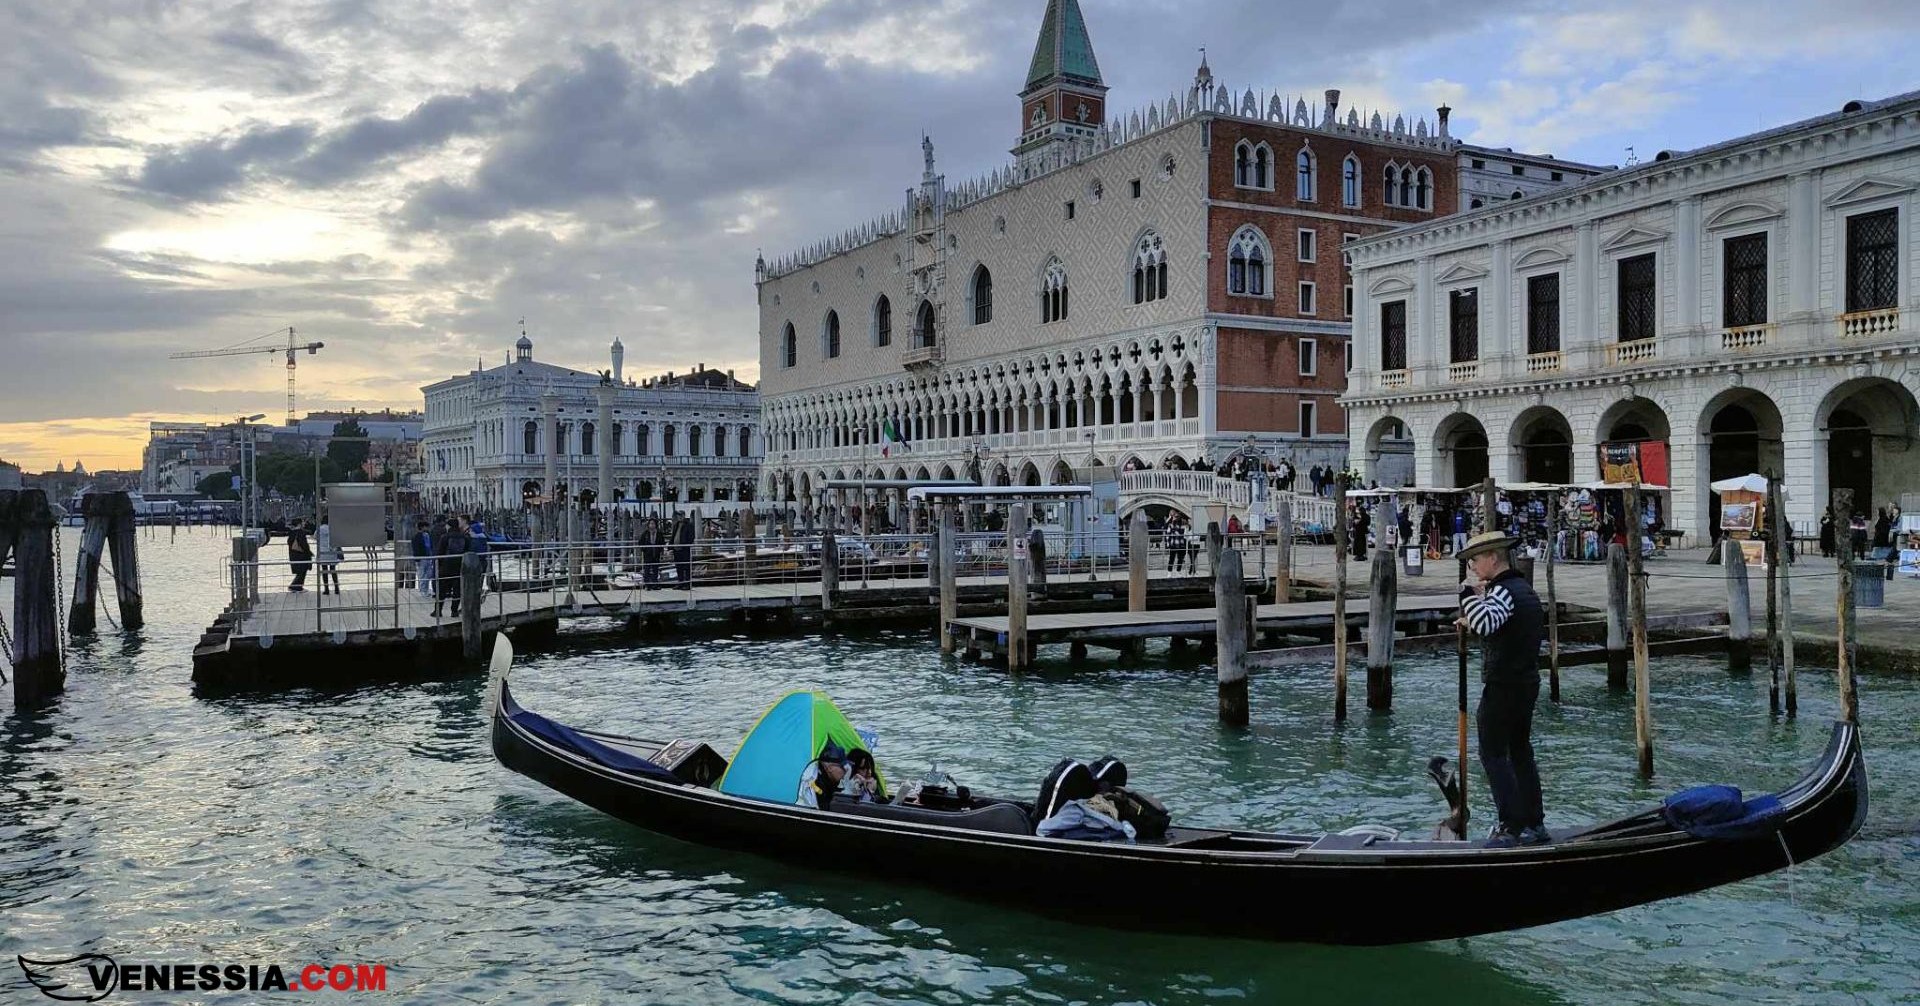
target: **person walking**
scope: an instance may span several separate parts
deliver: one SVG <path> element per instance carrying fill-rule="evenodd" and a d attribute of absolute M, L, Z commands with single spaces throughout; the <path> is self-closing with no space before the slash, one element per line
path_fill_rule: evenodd
<path fill-rule="evenodd" d="M 293 579 L 288 588 L 292 592 L 305 592 L 304 582 L 311 568 L 314 553 L 304 521 L 297 518 L 289 525 L 288 542 L 288 556 L 290 561 Z"/>
<path fill-rule="evenodd" d="M 1451 542 L 1453 554 L 1457 555 L 1466 547 L 1468 540 L 1466 512 L 1463 507 L 1458 507 L 1453 511 L 1452 520 Z"/>
<path fill-rule="evenodd" d="M 438 589 L 432 614 L 436 618 L 441 617 L 445 601 L 451 599 L 451 616 L 456 618 L 460 616 L 461 594 L 461 565 L 463 556 L 470 548 L 470 540 L 461 519 L 455 518 L 446 524 L 446 530 L 437 536 L 436 557 L 438 569 Z"/>
<path fill-rule="evenodd" d="M 1170 514 L 1163 532 L 1163 545 L 1167 554 L 1169 572 L 1178 572 L 1182 569 L 1187 546 L 1185 525 L 1178 514 Z"/>
<path fill-rule="evenodd" d="M 337 568 L 343 557 L 341 550 L 334 545 L 329 519 L 323 514 L 313 536 L 313 541 L 316 551 L 320 579 L 323 595 L 330 591 L 337 597 L 340 593 L 339 578 Z"/>
<path fill-rule="evenodd" d="M 1482 692 L 1476 716 L 1481 761 L 1496 808 L 1498 823 L 1486 845 L 1494 848 L 1543 844 L 1552 840 L 1545 827 L 1542 790 L 1531 741 L 1531 726 L 1540 684 L 1538 657 L 1544 631 L 1544 613 L 1540 599 L 1522 575 L 1510 567 L 1509 551 L 1518 540 L 1495 530 L 1474 536 L 1459 554 L 1469 570 L 1460 587 L 1461 612 L 1456 624 L 1480 637 L 1483 645 Z"/>
<path fill-rule="evenodd" d="M 427 520 L 423 517 L 416 520 L 416 530 L 410 541 L 415 570 L 416 585 L 419 592 L 428 597 L 435 596 L 436 569 L 433 548 L 433 541 L 429 534 Z"/>

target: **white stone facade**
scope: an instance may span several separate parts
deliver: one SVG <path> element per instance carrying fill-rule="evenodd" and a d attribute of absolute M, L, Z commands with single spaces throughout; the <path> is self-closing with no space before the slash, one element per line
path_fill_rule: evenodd
<path fill-rule="evenodd" d="M 617 342 L 610 373 L 611 409 L 603 416 L 600 400 L 602 376 L 535 361 L 531 341 L 522 336 L 514 358 L 501 366 L 457 376 L 424 388 L 426 411 L 421 474 L 414 480 L 428 506 L 478 506 L 509 508 L 560 489 L 573 499 L 586 490 L 601 498 L 600 463 L 610 456 L 608 492 L 625 500 L 664 500 L 706 510 L 736 507 L 751 491 L 763 448 L 758 395 L 752 386 L 701 366 L 691 373 L 636 381 L 620 378 Z"/>
<path fill-rule="evenodd" d="M 1534 196 L 1577 183 L 1614 169 L 1607 167 L 1560 160 L 1550 157 L 1516 152 L 1511 149 L 1464 145 L 1460 148 L 1458 178 L 1460 194 L 1458 204 L 1462 210 L 1476 209 Z"/>
<path fill-rule="evenodd" d="M 1920 195 L 1920 96 L 1904 95 L 1628 168 L 1568 189 L 1389 233 L 1350 246 L 1356 288 L 1355 365 L 1345 399 L 1362 471 L 1381 472 L 1410 446 L 1415 484 L 1460 484 L 1478 476 L 1482 434 L 1487 468 L 1500 481 L 1526 480 L 1570 462 L 1571 482 L 1598 480 L 1597 447 L 1610 441 L 1664 442 L 1671 465 L 1670 526 L 1700 536 L 1716 523 L 1706 484 L 1735 467 L 1783 472 L 1790 518 L 1804 530 L 1817 521 L 1833 487 L 1854 488 L 1859 509 L 1870 511 L 1920 487 L 1916 392 L 1920 390 Z M 1453 311 L 1465 303 L 1461 317 L 1478 332 L 1476 352 L 1456 352 Z M 1404 311 L 1404 360 L 1383 344 L 1398 311 Z M 1635 280 L 1651 254 L 1651 294 Z M 1384 436 L 1404 424 L 1410 444 Z M 1651 318 L 1627 307 L 1649 302 Z"/>

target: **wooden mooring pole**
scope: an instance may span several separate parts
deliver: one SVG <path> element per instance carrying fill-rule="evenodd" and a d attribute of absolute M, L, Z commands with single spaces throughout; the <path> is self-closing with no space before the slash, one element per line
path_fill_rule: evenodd
<path fill-rule="evenodd" d="M 838 544 L 834 528 L 830 527 L 823 532 L 821 540 L 821 610 L 826 621 L 831 622 L 835 608 L 835 596 L 838 590 L 840 574 Z"/>
<path fill-rule="evenodd" d="M 750 505 L 741 512 L 741 528 L 740 533 L 743 541 L 742 560 L 743 566 L 742 571 L 743 583 L 749 585 L 755 583 L 755 568 L 757 563 L 758 531 L 756 516 Z"/>
<path fill-rule="evenodd" d="M 1216 598 L 1216 657 L 1219 717 L 1222 723 L 1232 726 L 1246 726 L 1250 719 L 1246 658 L 1247 646 L 1248 599 L 1242 577 L 1242 559 L 1237 549 L 1222 549 L 1214 571 L 1214 583 Z"/>
<path fill-rule="evenodd" d="M 39 707 L 64 689 L 64 670 L 58 621 L 53 540 L 56 521 L 42 489 L 0 490 L 0 564 L 12 553 L 15 568 L 14 601 L 8 627 L 11 633 L 13 690 L 16 709 Z"/>
<path fill-rule="evenodd" d="M 83 531 L 77 555 L 73 588 L 69 599 L 68 632 L 74 635 L 90 635 L 96 631 L 95 601 L 99 591 L 99 566 L 113 518 L 105 493 L 90 493 L 82 497 Z"/>
<path fill-rule="evenodd" d="M 1780 712 L 1779 686 L 1780 652 L 1778 609 L 1778 569 L 1787 554 L 1786 542 L 1780 533 L 1779 484 L 1777 471 L 1769 470 L 1765 475 L 1768 484 L 1765 501 L 1767 531 L 1765 551 L 1766 559 L 1766 639 L 1769 674 L 1770 714 L 1777 716 Z"/>
<path fill-rule="evenodd" d="M 122 630 L 137 630 L 144 626 L 143 596 L 138 562 L 135 511 L 128 492 L 110 493 L 109 505 L 115 512 L 107 541 L 109 558 L 112 562 L 117 604 Z"/>
<path fill-rule="evenodd" d="M 1557 703 L 1561 701 L 1560 686 L 1560 658 L 1559 615 L 1555 574 L 1556 556 L 1558 545 L 1558 520 L 1560 501 L 1558 493 L 1550 493 L 1547 506 L 1546 545 L 1546 591 L 1549 665 L 1549 682 L 1550 702 Z"/>
<path fill-rule="evenodd" d="M 1836 674 L 1842 716 L 1849 722 L 1858 723 L 1858 709 L 1853 674 L 1855 662 L 1855 620 L 1854 616 L 1852 536 L 1848 528 L 1853 510 L 1853 490 L 1836 488 L 1832 493 L 1832 504 L 1835 516 L 1838 563 L 1837 590 Z"/>
<path fill-rule="evenodd" d="M 1142 509 L 1132 515 L 1128 530 L 1129 573 L 1128 588 L 1128 612 L 1147 611 L 1149 555 L 1150 546 L 1146 513 Z"/>
<path fill-rule="evenodd" d="M 1748 574 L 1743 551 L 1734 539 L 1727 537 L 1722 540 L 1723 553 L 1722 562 L 1726 585 L 1728 613 L 1727 650 L 1728 669 L 1730 673 L 1741 674 L 1751 673 L 1752 664 L 1751 641 L 1752 633 Z"/>
<path fill-rule="evenodd" d="M 941 653 L 951 654 L 956 650 L 952 633 L 953 621 L 957 616 L 957 597 L 956 562 L 954 556 L 954 517 L 952 505 L 944 502 L 937 505 L 937 548 L 940 555 L 939 570 L 939 628 Z"/>
<path fill-rule="evenodd" d="M 1291 554 L 1293 529 L 1291 493 L 1278 493 L 1276 520 L 1276 572 L 1274 582 L 1275 602 L 1279 604 L 1290 603 L 1292 583 L 1291 572 Z"/>
<path fill-rule="evenodd" d="M 1636 741 L 1640 774 L 1650 779 L 1654 773 L 1652 728 L 1650 706 L 1650 679 L 1646 617 L 1646 584 L 1640 548 L 1643 529 L 1639 484 L 1635 481 L 1626 490 L 1627 555 L 1629 592 L 1629 608 L 1634 670 Z"/>
<path fill-rule="evenodd" d="M 1366 655 L 1367 679 L 1367 705 L 1370 710 L 1386 711 L 1391 709 L 1393 690 L 1393 664 L 1396 614 L 1397 610 L 1397 579 L 1395 550 L 1385 549 L 1376 552 L 1372 559 L 1369 599 L 1369 619 Z"/>
<path fill-rule="evenodd" d="M 1027 537 L 1029 510 L 1027 504 L 1015 504 L 1010 507 L 1006 530 L 1008 630 L 1006 644 L 1006 658 L 1009 671 L 1025 670 L 1031 663 L 1027 634 L 1028 601 L 1027 596 L 1027 572 L 1030 546 Z"/>
<path fill-rule="evenodd" d="M 1347 507 L 1348 476 L 1343 472 L 1336 477 L 1334 551 L 1334 599 L 1333 632 L 1335 687 L 1335 722 L 1344 722 L 1347 715 L 1347 639 L 1346 608 L 1348 524 Z"/>
<path fill-rule="evenodd" d="M 462 554 L 460 565 L 460 617 L 463 660 L 469 663 L 478 663 L 485 657 L 481 607 L 486 575 L 486 561 L 483 554 L 472 552 Z"/>
<path fill-rule="evenodd" d="M 1797 697 L 1795 667 L 1795 645 L 1791 585 L 1791 549 L 1790 528 L 1782 504 L 1782 495 L 1776 484 L 1772 489 L 1775 504 L 1772 510 L 1775 530 L 1775 539 L 1780 551 L 1778 566 L 1778 590 L 1779 618 L 1782 628 L 1780 639 L 1781 672 L 1785 680 L 1785 711 L 1789 718 L 1797 716 Z M 1772 712 L 1777 716 L 1781 710 L 1780 682 L 1777 676 L 1772 683 L 1770 698 Z"/>
<path fill-rule="evenodd" d="M 1626 690 L 1630 659 L 1628 613 L 1628 561 L 1625 547 L 1610 543 L 1607 547 L 1607 588 L 1606 633 L 1607 685 L 1610 690 Z"/>

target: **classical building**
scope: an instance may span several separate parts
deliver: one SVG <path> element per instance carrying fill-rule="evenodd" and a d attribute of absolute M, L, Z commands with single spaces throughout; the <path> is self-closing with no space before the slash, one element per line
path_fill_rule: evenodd
<path fill-rule="evenodd" d="M 1462 143 L 1458 152 L 1459 206 L 1465 209 L 1478 209 L 1501 202 L 1519 200 L 1566 186 L 1615 169 L 1610 166 L 1598 166 L 1560 160 L 1548 155 L 1518 153 L 1509 148 L 1498 149 Z"/>
<path fill-rule="evenodd" d="M 1447 108 L 1431 122 L 1340 107 L 1338 90 L 1319 100 L 1231 91 L 1204 62 L 1183 92 L 1123 117 L 1108 112 L 1103 78 L 1076 0 L 1050 0 L 1022 90 L 1013 162 L 981 179 L 951 185 L 935 166 L 932 142 L 923 139 L 924 173 L 899 211 L 793 255 L 757 265 L 762 385 L 770 434 L 762 486 L 780 499 L 817 504 L 824 481 L 850 477 L 922 478 L 974 474 L 996 484 L 1063 484 L 1088 464 L 1167 469 L 1217 461 L 1252 439 L 1262 454 L 1289 456 L 1298 468 L 1344 461 L 1346 428 L 1338 397 L 1345 387 L 1351 291 L 1340 247 L 1352 239 L 1452 214 L 1459 198 L 1460 143 L 1450 135 Z"/>
<path fill-rule="evenodd" d="M 532 341 L 523 332 L 511 357 L 500 366 L 477 370 L 424 387 L 426 413 L 421 472 L 414 481 L 427 505 L 509 507 L 555 495 L 592 502 L 601 497 L 603 462 L 608 491 L 620 500 L 652 500 L 683 504 L 682 509 L 719 510 L 751 498 L 762 449 L 759 396 L 752 385 L 699 364 L 690 372 L 635 380 L 623 377 L 623 346 L 617 339 L 611 346 L 610 370 L 593 374 L 535 360 Z"/>
<path fill-rule="evenodd" d="M 1915 447 L 1920 348 L 1920 227 L 1920 92 L 1879 101 L 1850 101 L 1832 113 L 1691 151 L 1672 152 L 1577 185 L 1362 240 L 1349 247 L 1357 291 L 1356 363 L 1346 398 L 1360 466 L 1384 484 L 1466 485 L 1491 473 L 1503 481 L 1589 482 L 1600 478 L 1600 453 L 1641 458 L 1652 480 L 1671 481 L 1668 523 L 1697 537 L 1718 527 L 1708 482 L 1769 469 L 1783 473 L 1790 517 L 1804 527 L 1817 520 L 1833 488 L 1850 488 L 1864 509 L 1920 487 L 1920 453 Z"/>

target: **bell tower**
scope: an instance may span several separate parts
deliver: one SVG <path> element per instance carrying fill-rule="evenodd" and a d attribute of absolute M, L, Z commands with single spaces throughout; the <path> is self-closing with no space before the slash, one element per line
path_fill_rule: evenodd
<path fill-rule="evenodd" d="M 1018 144 L 1011 151 L 1024 167 L 1067 145 L 1092 140 L 1105 121 L 1105 96 L 1108 90 L 1102 80 L 1078 0 L 1048 0 L 1025 86 L 1021 94 L 1022 121 Z"/>

